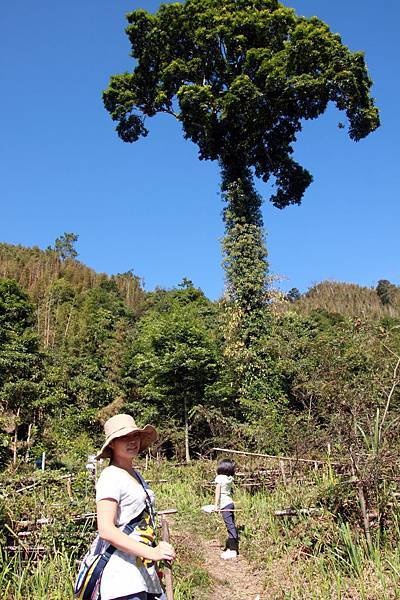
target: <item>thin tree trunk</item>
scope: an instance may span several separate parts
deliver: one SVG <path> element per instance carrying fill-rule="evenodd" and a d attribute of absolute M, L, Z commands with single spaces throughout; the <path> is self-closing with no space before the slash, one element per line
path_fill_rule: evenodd
<path fill-rule="evenodd" d="M 26 448 L 25 459 L 25 463 L 27 463 L 29 458 L 29 454 L 31 439 L 31 432 L 33 424 L 31 423 L 30 422 L 28 429 L 27 441 L 26 444 L 27 444 Z"/>
<path fill-rule="evenodd" d="M 72 314 L 74 307 L 74 305 L 72 305 L 70 310 L 67 322 L 64 333 L 64 343 L 65 341 L 66 340 L 70 324 Z"/>
<path fill-rule="evenodd" d="M 16 417 L 15 426 L 14 438 L 13 445 L 13 464 L 15 467 L 17 460 L 17 454 L 18 434 L 18 427 L 20 411 L 20 408 L 18 408 Z"/>
<path fill-rule="evenodd" d="M 40 301 L 38 301 L 37 306 L 37 332 L 40 337 L 40 319 L 41 315 L 40 310 Z"/>
<path fill-rule="evenodd" d="M 363 522 L 364 531 L 369 550 L 372 548 L 372 541 L 370 531 L 370 524 L 363 484 L 359 477 L 359 471 L 354 458 L 352 454 L 350 457 L 352 462 L 351 466 L 352 470 L 352 474 L 355 481 L 356 486 L 359 500 L 361 516 L 362 516 Z"/>
<path fill-rule="evenodd" d="M 184 409 L 185 431 L 185 458 L 187 463 L 189 463 L 191 459 L 190 460 L 189 443 L 189 425 L 188 418 L 187 401 L 185 397 L 184 404 Z"/>
<path fill-rule="evenodd" d="M 56 310 L 55 315 L 55 320 L 54 329 L 52 333 L 52 341 L 51 348 L 54 349 L 55 342 L 58 323 L 59 313 L 59 300 L 57 300 Z"/>
<path fill-rule="evenodd" d="M 372 547 L 372 541 L 370 531 L 370 525 L 369 516 L 367 510 L 365 495 L 363 486 L 361 482 L 357 482 L 357 490 L 359 498 L 361 512 L 363 520 L 364 530 L 367 542 L 370 550 Z"/>

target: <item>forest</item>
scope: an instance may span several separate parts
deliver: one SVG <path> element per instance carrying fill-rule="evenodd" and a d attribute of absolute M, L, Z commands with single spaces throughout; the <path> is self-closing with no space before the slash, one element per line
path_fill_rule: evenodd
<path fill-rule="evenodd" d="M 144 292 L 140 277 L 130 272 L 111 276 L 95 272 L 77 260 L 70 233 L 62 235 L 53 247 L 45 250 L 0 244 L 1 302 L 1 419 L 3 467 L 22 458 L 30 462 L 46 451 L 50 464 L 67 465 L 98 447 L 104 419 L 118 411 L 133 412 L 141 422 L 154 422 L 162 432 L 160 446 L 154 450 L 169 458 L 184 459 L 205 455 L 212 447 L 234 443 L 238 450 L 318 456 L 330 441 L 336 455 L 345 456 L 364 441 L 357 428 L 372 432 L 378 410 L 388 424 L 399 416 L 399 397 L 396 389 L 385 414 L 389 391 L 396 380 L 395 366 L 400 350 L 400 288 L 385 280 L 379 281 L 375 289 L 337 282 L 322 282 L 301 295 L 296 289 L 285 294 L 269 289 L 268 330 L 261 341 L 263 387 L 254 385 L 254 400 L 249 404 L 236 379 L 237 340 L 222 328 L 228 311 L 224 299 L 212 302 L 187 278 L 173 289 Z M 384 431 L 388 443 L 395 442 L 396 425 Z M 349 431 L 349 418 L 355 423 Z"/>
<path fill-rule="evenodd" d="M 268 321 L 264 337 L 258 341 L 262 367 L 248 389 L 240 389 L 238 339 L 226 326 L 231 310 L 225 298 L 212 302 L 187 278 L 171 290 L 144 291 L 140 276 L 131 272 L 110 276 L 93 271 L 78 260 L 75 234 L 64 233 L 47 250 L 0 244 L 1 485 L 0 512 L 4 543 L 15 550 L 15 532 L 28 519 L 58 515 L 58 524 L 37 533 L 42 551 L 56 540 L 61 553 L 40 568 L 68 574 L 52 596 L 46 596 L 25 574 L 21 597 L 2 569 L 13 598 L 24 598 L 28 589 L 34 598 L 66 598 L 75 573 L 72 558 L 84 550 L 88 528 L 93 528 L 91 484 L 84 475 L 87 458 L 101 445 L 103 421 L 117 412 L 132 413 L 140 424 L 155 423 L 160 433 L 159 442 L 150 450 L 151 472 L 157 480 L 167 481 L 168 464 L 177 464 L 178 482 L 158 491 L 162 503 L 182 505 L 184 527 L 198 528 L 198 517 L 189 512 L 208 494 L 202 483 L 210 477 L 216 447 L 292 458 L 282 474 L 282 461 L 234 455 L 246 475 L 239 491 L 244 512 L 256 510 L 261 520 L 282 508 L 328 511 L 328 525 L 304 514 L 294 528 L 290 522 L 276 532 L 276 523 L 270 523 L 267 539 L 271 553 L 290 551 L 282 546 L 282 536 L 308 554 L 325 557 L 331 544 L 338 551 L 343 590 L 361 587 L 371 566 L 371 552 L 398 547 L 398 494 L 400 395 L 400 288 L 382 279 L 375 288 L 325 281 L 300 294 L 296 288 L 282 294 L 271 283 L 268 292 Z M 212 583 L 189 547 L 177 568 L 177 598 L 210 598 Z M 371 595 L 346 597 L 391 598 L 397 579 L 397 558 L 391 557 L 393 581 L 385 583 L 386 597 L 374 580 Z M 323 594 L 324 565 L 319 579 L 308 573 L 321 598 L 337 597 Z M 243 533 L 243 543 L 251 557 L 254 534 Z M 21 487 L 33 487 L 34 498 L 14 493 Z M 321 470 L 308 470 L 305 459 L 316 465 L 325 463 Z M 302 598 L 296 581 L 289 597 Z M 74 478 L 65 496 L 63 478 Z M 200 534 L 216 535 L 207 524 Z M 255 485 L 251 472 L 264 474 Z M 45 452 L 46 471 L 39 469 Z M 88 516 L 82 529 L 81 512 Z M 311 489 L 298 484 L 305 479 Z"/>

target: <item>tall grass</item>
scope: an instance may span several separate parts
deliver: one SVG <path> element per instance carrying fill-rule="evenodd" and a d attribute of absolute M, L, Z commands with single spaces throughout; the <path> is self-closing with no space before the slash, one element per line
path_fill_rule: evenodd
<path fill-rule="evenodd" d="M 23 561 L 18 554 L 8 559 L 4 553 L 0 555 L 0 580 L 1 598 L 5 600 L 68 600 L 73 598 L 72 589 L 72 582 L 75 575 L 75 558 L 65 552 L 55 552 L 54 554 L 38 562 L 34 561 Z"/>
<path fill-rule="evenodd" d="M 264 577 L 266 599 L 311 600 L 389 600 L 400 597 L 400 550 L 388 541 L 383 544 L 377 534 L 374 549 L 368 548 L 361 528 L 354 528 L 328 511 L 313 516 L 279 517 L 274 515 L 275 511 L 286 507 L 299 508 L 315 506 L 321 491 L 328 495 L 330 487 L 338 482 L 329 464 L 325 471 L 309 475 L 308 485 L 296 483 L 287 486 L 279 485 L 271 492 L 265 490 L 251 494 L 238 487 L 235 492 L 235 501 L 241 510 L 236 515 L 241 534 L 241 551 Z M 215 478 L 215 463 L 205 461 L 182 469 L 164 468 L 159 476 L 170 480 L 157 488 L 157 497 L 161 508 L 178 508 L 173 529 L 191 531 L 194 536 L 217 538 L 223 543 L 225 536 L 225 527 L 219 515 L 201 513 L 200 507 L 213 501 L 213 488 L 203 486 Z M 395 516 L 390 528 L 394 539 L 398 539 L 400 518 Z"/>
<path fill-rule="evenodd" d="M 400 539 L 400 516 L 395 512 L 390 527 L 391 536 L 375 536 L 375 543 L 372 549 L 367 546 L 361 528 L 340 520 L 327 510 L 313 516 L 278 517 L 273 514 L 276 510 L 288 507 L 295 508 L 317 506 L 322 492 L 326 494 L 335 482 L 334 475 L 328 470 L 311 475 L 301 484 L 279 485 L 271 492 L 265 490 L 252 494 L 238 487 L 235 492 L 235 501 L 241 510 L 236 515 L 241 534 L 241 552 L 263 576 L 265 587 L 265 599 L 280 600 L 391 600 L 400 597 L 400 548 L 391 544 L 390 539 Z M 144 475 L 155 482 L 152 486 L 156 493 L 158 509 L 176 508 L 178 512 L 169 517 L 172 541 L 179 553 L 174 568 L 175 600 L 198 600 L 209 597 L 212 579 L 203 566 L 202 539 L 218 539 L 222 545 L 226 532 L 221 516 L 201 513 L 201 505 L 212 503 L 214 491 L 210 483 L 215 477 L 215 462 L 203 461 L 189 466 L 176 467 L 166 463 L 152 463 Z M 23 562 L 19 556 L 9 557 L 0 553 L 0 583 L 1 597 L 5 600 L 72 600 L 72 584 L 76 574 L 76 554 L 71 547 L 67 550 L 53 550 L 40 562 Z M 168 479 L 162 483 L 155 483 L 161 479 Z"/>

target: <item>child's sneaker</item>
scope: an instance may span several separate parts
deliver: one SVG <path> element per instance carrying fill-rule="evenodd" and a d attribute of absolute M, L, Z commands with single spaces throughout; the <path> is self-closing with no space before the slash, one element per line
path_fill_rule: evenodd
<path fill-rule="evenodd" d="M 225 560 L 232 559 L 237 557 L 237 551 L 228 549 L 221 553 L 220 557 Z"/>

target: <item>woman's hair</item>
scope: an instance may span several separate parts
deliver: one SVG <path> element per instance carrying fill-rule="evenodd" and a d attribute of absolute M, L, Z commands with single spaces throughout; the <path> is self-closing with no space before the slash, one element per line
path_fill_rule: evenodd
<path fill-rule="evenodd" d="M 217 474 L 220 475 L 234 476 L 236 470 L 236 466 L 235 462 L 229 459 L 224 459 L 220 461 L 219 462 L 217 466 Z"/>

